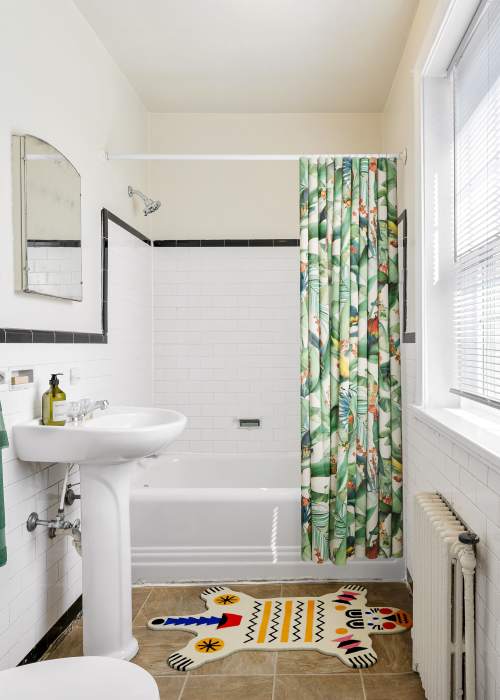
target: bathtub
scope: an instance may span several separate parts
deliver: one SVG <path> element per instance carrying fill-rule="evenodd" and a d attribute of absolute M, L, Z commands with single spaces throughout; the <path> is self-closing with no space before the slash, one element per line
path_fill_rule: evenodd
<path fill-rule="evenodd" d="M 132 579 L 134 583 L 149 583 L 156 584 L 191 581 L 278 580 L 320 579 L 335 580 L 401 580 L 405 574 L 402 560 L 352 561 L 344 568 L 328 563 L 322 566 L 300 560 L 300 469 L 296 453 L 233 454 L 168 453 L 143 460 L 137 470 L 131 492 Z"/>

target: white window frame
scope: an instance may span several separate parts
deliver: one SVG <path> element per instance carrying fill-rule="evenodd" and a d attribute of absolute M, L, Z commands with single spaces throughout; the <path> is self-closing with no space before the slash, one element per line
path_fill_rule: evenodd
<path fill-rule="evenodd" d="M 428 409 L 441 408 L 459 409 L 478 415 L 498 418 L 498 408 L 490 408 L 488 399 L 481 403 L 452 391 L 455 387 L 456 361 L 453 308 L 455 287 L 454 172 L 453 84 L 449 69 L 466 34 L 474 24 L 485 0 L 452 0 L 443 4 L 441 22 L 434 32 L 433 43 L 422 63 L 419 82 L 419 97 L 421 109 L 420 134 L 420 145 L 422 157 L 421 192 L 422 202 L 421 293 L 422 315 L 421 319 L 422 341 L 420 347 L 422 355 L 421 394 L 419 403 Z"/>
<path fill-rule="evenodd" d="M 453 346 L 449 339 L 443 339 L 438 318 L 450 313 L 451 307 L 447 300 L 446 278 L 441 274 L 441 281 L 436 284 L 432 274 L 432 251 L 436 244 L 434 223 L 449 227 L 453 203 L 446 207 L 441 207 L 441 216 L 434 220 L 432 216 L 432 189 L 429 185 L 434 174 L 442 169 L 442 159 L 429 141 L 429 125 L 439 108 L 428 86 L 432 86 L 442 102 L 444 93 L 439 91 L 439 84 L 444 85 L 448 66 L 482 0 L 437 0 L 420 49 L 412 68 L 414 95 L 413 107 L 415 115 L 413 140 L 410 146 L 409 163 L 412 150 L 415 160 L 413 173 L 403 185 L 410 196 L 408 202 L 409 234 L 417 237 L 415 268 L 416 327 L 417 333 L 415 349 L 416 373 L 416 389 L 414 401 L 408 408 L 407 425 L 409 431 L 420 422 L 431 430 L 437 442 L 443 438 L 458 446 L 500 473 L 500 426 L 498 410 L 454 395 L 449 390 L 454 375 L 450 368 Z M 448 240 L 454 242 L 453 230 Z M 447 211 L 448 221 L 443 212 Z"/>

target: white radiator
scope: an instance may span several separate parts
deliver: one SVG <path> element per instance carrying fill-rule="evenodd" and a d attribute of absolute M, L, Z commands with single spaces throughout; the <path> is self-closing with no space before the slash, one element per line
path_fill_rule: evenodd
<path fill-rule="evenodd" d="M 413 523 L 414 550 L 413 565 L 414 624 L 412 633 L 414 669 L 418 671 L 428 700 L 455 700 L 459 698 L 475 700 L 474 592 L 474 573 L 476 563 L 473 544 L 478 539 L 465 528 L 451 508 L 438 494 L 422 493 L 416 496 Z"/>

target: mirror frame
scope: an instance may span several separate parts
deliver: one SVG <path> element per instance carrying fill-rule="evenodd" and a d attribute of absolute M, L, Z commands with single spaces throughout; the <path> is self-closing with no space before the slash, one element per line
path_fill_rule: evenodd
<path fill-rule="evenodd" d="M 79 215 L 80 225 L 80 252 L 82 248 L 81 203 L 81 176 L 79 171 L 67 157 L 53 145 L 47 141 L 31 134 L 13 134 L 11 138 L 11 152 L 13 183 L 12 191 L 13 203 L 13 221 L 16 244 L 15 249 L 15 275 L 16 291 L 70 301 L 74 301 L 79 303 L 83 301 L 83 290 L 80 298 L 59 296 L 55 294 L 46 294 L 30 289 L 28 277 L 28 248 L 27 225 L 27 198 L 25 144 L 26 138 L 32 138 L 56 151 L 71 167 L 78 176 L 80 183 L 79 199 L 80 209 Z M 80 286 L 83 282 L 82 258 L 80 255 Z"/>

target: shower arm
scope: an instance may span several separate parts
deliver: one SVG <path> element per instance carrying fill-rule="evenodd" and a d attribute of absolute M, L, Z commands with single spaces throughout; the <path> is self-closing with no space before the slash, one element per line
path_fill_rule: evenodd
<path fill-rule="evenodd" d="M 140 191 L 136 189 L 135 190 L 132 186 L 128 186 L 128 193 L 129 197 L 133 197 L 135 195 L 139 196 L 142 200 L 146 206 L 148 206 L 152 204 L 154 200 L 153 200 L 145 195 Z"/>

